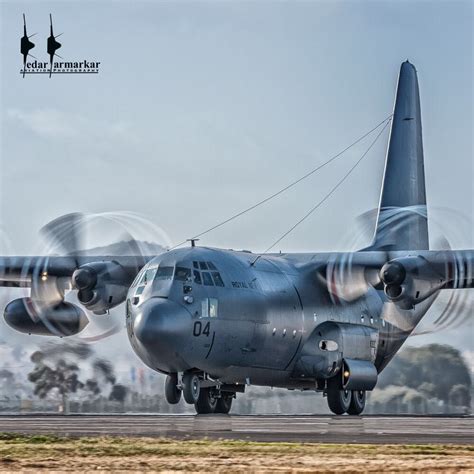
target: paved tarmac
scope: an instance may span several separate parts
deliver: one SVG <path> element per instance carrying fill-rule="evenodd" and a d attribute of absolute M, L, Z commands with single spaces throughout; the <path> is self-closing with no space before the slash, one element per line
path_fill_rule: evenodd
<path fill-rule="evenodd" d="M 74 415 L 67 416 L 47 415 L 25 415 L 7 416 L 1 415 L 0 420 L 0 432 L 11 432 L 31 434 L 53 434 L 67 436 L 97 436 L 101 435 L 188 438 L 192 439 L 206 437 L 213 439 L 219 438 L 261 441 L 283 441 L 340 443 L 401 444 L 474 444 L 474 417 L 378 416 L 330 416 L 308 415 L 301 416 L 287 415 L 266 415 L 258 416 L 236 415 Z"/>

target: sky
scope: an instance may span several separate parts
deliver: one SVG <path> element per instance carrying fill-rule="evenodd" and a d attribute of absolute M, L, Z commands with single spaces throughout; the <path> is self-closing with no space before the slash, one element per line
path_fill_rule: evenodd
<path fill-rule="evenodd" d="M 268 196 L 345 148 L 391 113 L 400 63 L 408 58 L 417 67 L 421 93 L 428 209 L 433 232 L 445 235 L 455 248 L 473 248 L 473 5 L 472 1 L 312 1 L 298 2 L 244 1 L 208 2 L 104 1 L 75 2 L 1 1 L 0 128 L 0 213 L 2 254 L 33 254 L 40 248 L 38 229 L 52 219 L 73 210 L 91 213 L 126 211 L 144 215 L 176 244 Z M 359 235 L 356 217 L 378 205 L 388 134 L 386 130 L 369 154 L 334 195 L 275 249 L 286 251 L 350 250 L 368 243 L 371 232 Z M 369 138 L 296 188 L 255 211 L 202 238 L 201 245 L 263 251 L 320 200 L 368 148 Z M 36 47 L 31 53 L 45 61 L 50 12 L 62 46 L 58 53 L 66 60 L 100 60 L 98 75 L 20 76 L 22 58 L 19 52 L 23 12 Z"/>

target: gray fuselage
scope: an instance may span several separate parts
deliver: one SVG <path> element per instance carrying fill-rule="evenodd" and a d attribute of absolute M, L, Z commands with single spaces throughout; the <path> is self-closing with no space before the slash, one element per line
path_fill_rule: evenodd
<path fill-rule="evenodd" d="M 434 297 L 408 311 L 401 310 L 387 300 L 383 292 L 371 288 L 361 297 L 350 303 L 334 300 L 317 278 L 315 269 L 329 259 L 331 254 L 292 254 L 263 256 L 254 263 L 256 255 L 249 252 L 194 247 L 170 251 L 156 257 L 142 269 L 129 291 L 126 308 L 128 336 L 134 351 L 150 368 L 167 374 L 199 369 L 222 383 L 263 385 L 293 388 L 314 388 L 316 377 L 298 372 L 297 363 L 302 353 L 309 350 L 317 356 L 319 339 L 326 337 L 323 330 L 330 333 L 329 323 L 336 323 L 350 331 L 354 328 L 353 344 L 367 346 L 357 350 L 366 351 L 379 372 L 386 366 L 432 303 Z M 336 344 L 334 350 L 340 361 L 349 349 Z M 357 327 L 372 337 L 357 339 Z M 325 359 L 327 366 L 332 361 L 330 357 Z M 330 369 L 323 377 L 331 377 Z M 384 317 L 388 310 L 390 317 Z"/>

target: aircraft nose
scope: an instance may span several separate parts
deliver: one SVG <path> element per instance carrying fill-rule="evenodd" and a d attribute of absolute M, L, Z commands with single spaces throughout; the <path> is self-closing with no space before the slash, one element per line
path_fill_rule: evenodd
<path fill-rule="evenodd" d="M 157 298 L 152 298 L 138 307 L 133 322 L 133 331 L 136 342 L 140 349 L 140 356 L 150 367 L 168 372 L 179 372 L 189 368 L 184 360 L 182 351 L 186 346 L 185 341 L 188 334 L 192 333 L 191 324 L 191 315 L 186 309 L 177 303 L 167 299 Z"/>

